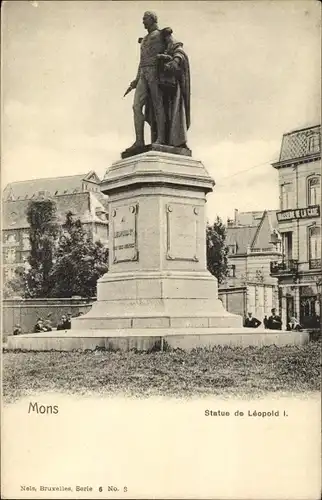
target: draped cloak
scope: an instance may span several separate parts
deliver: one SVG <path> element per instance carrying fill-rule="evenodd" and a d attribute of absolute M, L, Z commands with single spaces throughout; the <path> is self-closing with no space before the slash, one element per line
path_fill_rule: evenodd
<path fill-rule="evenodd" d="M 172 74 L 169 79 L 171 82 L 168 87 L 162 83 L 164 80 L 164 68 L 162 62 L 158 68 L 158 74 L 159 84 L 163 94 L 163 101 L 166 118 L 166 144 L 171 146 L 182 147 L 186 146 L 187 134 L 191 122 L 190 113 L 190 69 L 188 56 L 183 49 L 183 43 L 173 40 L 169 45 L 165 53 L 173 59 L 175 58 L 177 63 L 177 68 L 172 70 Z M 145 119 L 151 127 L 151 139 L 153 143 L 156 139 L 157 135 L 155 116 L 152 103 L 151 96 L 149 95 L 145 104 Z"/>

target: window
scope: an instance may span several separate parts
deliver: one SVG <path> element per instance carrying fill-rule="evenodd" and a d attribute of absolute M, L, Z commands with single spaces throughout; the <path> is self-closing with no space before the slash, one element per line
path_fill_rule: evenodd
<path fill-rule="evenodd" d="M 291 183 L 281 184 L 281 209 L 284 210 L 290 208 L 291 208 L 291 201 L 292 185 Z"/>
<path fill-rule="evenodd" d="M 15 234 L 11 233 L 12 234 L 7 235 L 6 241 L 8 244 L 12 244 L 16 243 L 16 238 Z"/>
<path fill-rule="evenodd" d="M 311 226 L 309 229 L 309 252 L 310 268 L 311 266 L 311 262 L 313 261 L 320 260 L 321 258 L 321 228 L 318 226 Z"/>
<path fill-rule="evenodd" d="M 8 280 L 9 280 L 13 279 L 15 275 L 15 270 L 14 268 L 10 268 L 6 271 L 9 271 L 7 272 Z"/>
<path fill-rule="evenodd" d="M 282 233 L 282 244 L 283 254 L 286 261 L 286 262 L 290 262 L 288 261 L 292 260 L 293 251 L 292 238 L 292 232 L 284 232 L 286 233 Z"/>
<path fill-rule="evenodd" d="M 320 134 L 318 133 L 316 133 L 314 134 L 308 138 L 308 153 L 312 153 L 319 152 L 320 150 Z"/>
<path fill-rule="evenodd" d="M 12 191 L 10 191 L 6 198 L 6 201 L 14 201 L 14 199 L 15 199 L 13 194 Z"/>
<path fill-rule="evenodd" d="M 321 200 L 321 181 L 320 176 L 313 176 L 315 177 L 310 177 L 308 180 L 308 205 L 316 205 L 320 204 Z"/>
<path fill-rule="evenodd" d="M 15 225 L 17 222 L 17 214 L 16 212 L 12 212 L 10 215 L 10 225 Z"/>
<path fill-rule="evenodd" d="M 9 281 L 13 278 L 15 273 L 14 274 L 14 269 L 10 268 L 5 268 L 4 271 L 4 277 L 5 281 Z"/>
<path fill-rule="evenodd" d="M 235 278 L 236 277 L 235 270 L 236 270 L 236 266 L 235 265 L 231 265 L 229 266 L 228 267 L 228 274 L 227 276 L 231 278 Z"/>
<path fill-rule="evenodd" d="M 237 245 L 235 242 L 234 244 L 228 245 L 228 248 L 229 254 L 236 254 L 237 250 Z"/>
<path fill-rule="evenodd" d="M 28 250 L 30 249 L 30 245 L 29 234 L 28 232 L 24 232 L 22 235 L 22 249 L 24 250 Z"/>
<path fill-rule="evenodd" d="M 9 263 L 14 263 L 15 261 L 16 253 L 15 249 L 8 249 L 6 253 L 6 262 Z"/>

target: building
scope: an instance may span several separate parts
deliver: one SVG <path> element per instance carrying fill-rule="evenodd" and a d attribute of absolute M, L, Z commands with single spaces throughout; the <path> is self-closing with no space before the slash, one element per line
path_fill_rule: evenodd
<path fill-rule="evenodd" d="M 29 252 L 29 227 L 26 216 L 27 207 L 30 201 L 40 196 L 50 197 L 56 202 L 58 222 L 63 223 L 66 217 L 66 213 L 70 211 L 77 217 L 79 217 L 85 229 L 92 235 L 94 240 L 101 240 L 104 244 L 108 245 L 108 214 L 107 197 L 100 190 L 100 180 L 94 171 L 85 174 L 55 178 L 39 179 L 9 183 L 4 190 L 2 208 L 3 215 L 2 219 L 3 263 L 4 279 L 8 280 L 13 277 L 17 268 L 25 265 Z"/>
<path fill-rule="evenodd" d="M 262 218 L 263 214 L 263 210 L 261 211 L 253 211 L 241 212 L 237 209 L 235 209 L 234 218 L 233 220 L 229 219 L 227 221 L 227 225 L 240 226 L 257 226 Z M 277 210 L 266 210 L 272 225 L 276 230 L 278 225 L 276 216 Z"/>
<path fill-rule="evenodd" d="M 277 213 L 278 230 L 282 238 L 282 257 L 270 266 L 272 275 L 278 278 L 280 293 L 279 301 L 284 323 L 288 317 L 295 315 L 304 327 L 319 327 L 321 296 L 321 127 L 318 125 L 293 131 L 283 135 L 279 160 L 271 165 L 278 170 L 280 195 L 280 209 Z"/>
<path fill-rule="evenodd" d="M 278 279 L 271 276 L 271 263 L 282 257 L 281 240 L 277 230 L 277 223 L 275 212 L 268 211 L 262 212 L 246 212 L 239 214 L 235 210 L 235 220 L 228 221 L 226 241 L 229 251 L 228 257 L 229 273 L 225 282 L 220 285 L 220 297 L 228 309 L 232 312 L 244 315 L 250 312 L 262 321 L 265 315 L 270 315 L 271 309 L 278 306 Z"/>

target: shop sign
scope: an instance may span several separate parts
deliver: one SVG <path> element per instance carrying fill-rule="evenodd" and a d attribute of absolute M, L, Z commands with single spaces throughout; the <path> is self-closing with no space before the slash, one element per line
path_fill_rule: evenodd
<path fill-rule="evenodd" d="M 320 207 L 319 205 L 315 205 L 309 207 L 297 209 L 293 209 L 285 210 L 278 212 L 277 213 L 277 218 L 278 222 L 283 222 L 291 220 L 305 219 L 309 218 L 320 217 Z"/>

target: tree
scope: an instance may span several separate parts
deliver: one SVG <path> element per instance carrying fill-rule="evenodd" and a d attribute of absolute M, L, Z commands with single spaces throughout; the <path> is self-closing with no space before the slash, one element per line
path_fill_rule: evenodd
<path fill-rule="evenodd" d="M 226 237 L 226 227 L 218 216 L 216 220 L 212 225 L 207 222 L 206 233 L 207 257 L 207 265 L 208 269 L 217 279 L 220 284 L 227 275 L 228 271 L 228 259 L 227 261 L 228 248 L 225 243 Z"/>
<path fill-rule="evenodd" d="M 44 197 L 30 202 L 27 209 L 27 218 L 30 228 L 29 233 L 30 247 L 30 253 L 28 260 L 30 268 L 26 276 L 27 297 L 48 297 L 52 284 L 50 278 L 51 271 L 52 271 L 55 248 L 59 234 L 59 226 L 56 220 L 56 205 L 54 201 Z"/>
<path fill-rule="evenodd" d="M 17 297 L 23 298 L 26 296 L 27 286 L 27 275 L 23 266 L 19 266 L 15 271 L 14 275 L 11 279 L 7 280 L 3 280 L 3 297 L 6 299 Z"/>
<path fill-rule="evenodd" d="M 104 247 L 101 242 L 93 242 L 92 238 L 84 229 L 79 219 L 74 220 L 72 213 L 68 212 L 66 215 L 66 220 L 63 226 L 56 253 L 56 258 L 51 275 L 51 279 L 54 284 L 50 294 L 55 297 L 70 297 L 74 295 L 78 295 L 84 297 L 92 297 L 96 295 L 96 286 L 98 278 L 108 271 L 108 249 Z"/>

